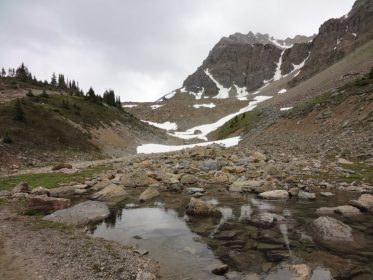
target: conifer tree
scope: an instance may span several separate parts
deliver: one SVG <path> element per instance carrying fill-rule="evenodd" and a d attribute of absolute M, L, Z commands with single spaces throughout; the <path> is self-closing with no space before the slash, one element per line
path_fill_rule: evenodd
<path fill-rule="evenodd" d="M 26 118 L 25 120 L 25 115 L 23 110 L 22 107 L 20 100 L 21 99 L 17 99 L 14 107 L 14 114 L 15 114 L 13 119 L 17 121 L 24 122 L 25 122 Z"/>
<path fill-rule="evenodd" d="M 51 84 L 54 88 L 55 86 L 56 88 L 57 84 L 56 74 L 53 72 L 51 80 Z"/>

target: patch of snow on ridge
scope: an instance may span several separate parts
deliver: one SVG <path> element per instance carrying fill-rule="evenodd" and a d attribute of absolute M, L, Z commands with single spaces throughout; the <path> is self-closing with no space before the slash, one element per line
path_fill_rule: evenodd
<path fill-rule="evenodd" d="M 270 37 L 269 40 L 276 46 L 282 49 L 285 49 L 290 48 L 294 45 L 292 44 L 288 45 L 285 43 L 280 43 L 279 40 L 272 37 Z"/>
<path fill-rule="evenodd" d="M 278 61 L 276 69 L 273 79 L 275 81 L 279 80 L 283 77 L 282 74 L 281 69 L 283 57 L 285 51 L 284 49 L 281 53 L 279 60 L 279 63 Z"/>
<path fill-rule="evenodd" d="M 122 105 L 123 108 L 131 108 L 139 106 L 137 104 L 133 104 L 133 105 L 128 104 L 126 105 Z"/>
<path fill-rule="evenodd" d="M 311 53 L 310 51 L 307 57 L 306 57 L 304 61 L 303 61 L 299 64 L 298 65 L 292 64 L 294 68 L 289 74 L 291 74 L 291 73 L 301 69 L 302 68 L 303 68 L 307 60 L 309 59 Z"/>
<path fill-rule="evenodd" d="M 203 107 L 204 108 L 213 108 L 217 106 L 213 103 L 209 103 L 207 104 L 197 104 L 193 105 L 193 107 L 198 109 L 199 108 Z"/>
<path fill-rule="evenodd" d="M 247 97 L 245 96 L 249 95 L 249 92 L 248 92 L 246 87 L 240 87 L 235 84 L 234 85 L 235 89 L 236 88 L 237 93 L 237 97 L 238 99 L 243 97 Z"/>
<path fill-rule="evenodd" d="M 156 127 L 169 131 L 172 130 L 177 130 L 178 127 L 176 123 L 169 122 L 169 121 L 162 123 L 158 123 L 142 120 L 142 122 L 144 122 Z"/>
<path fill-rule="evenodd" d="M 187 91 L 184 87 L 180 89 L 180 92 L 185 93 L 187 93 L 193 95 L 197 100 L 201 99 L 204 92 L 204 88 L 203 88 L 198 92 L 196 92 L 198 93 Z"/>
<path fill-rule="evenodd" d="M 282 90 L 278 91 L 278 94 L 282 94 L 287 92 L 287 89 L 280 89 Z"/>
<path fill-rule="evenodd" d="M 174 132 L 174 134 L 169 134 L 171 135 L 179 138 L 186 139 L 190 139 L 197 138 L 205 140 L 207 140 L 207 135 L 211 132 L 215 130 L 225 124 L 225 123 L 233 118 L 238 115 L 252 110 L 260 103 L 273 97 L 271 96 L 255 96 L 253 101 L 249 102 L 247 106 L 242 108 L 237 112 L 226 116 L 213 123 L 209 124 L 202 125 L 195 127 L 194 127 L 182 132 Z M 196 132 L 194 131 L 201 131 L 201 133 L 197 134 L 193 134 Z"/>
<path fill-rule="evenodd" d="M 212 98 L 220 99 L 224 99 L 229 98 L 229 92 L 231 88 L 226 88 L 222 85 L 216 80 L 214 78 L 211 74 L 207 68 L 205 71 L 204 71 L 207 76 L 213 81 L 218 88 L 219 89 L 219 93 L 215 96 Z"/>
<path fill-rule="evenodd" d="M 165 105 L 152 105 L 150 106 L 152 110 L 154 110 L 159 108 Z"/>
<path fill-rule="evenodd" d="M 137 153 L 149 154 L 154 153 L 163 153 L 177 151 L 189 148 L 192 148 L 196 146 L 206 146 L 214 144 L 216 144 L 220 145 L 224 147 L 230 147 L 238 145 L 239 141 L 241 140 L 239 136 L 235 137 L 234 137 L 221 140 L 217 141 L 206 142 L 187 145 L 172 146 L 168 145 L 154 144 L 144 144 L 140 146 L 137 147 Z"/>
<path fill-rule="evenodd" d="M 293 108 L 294 107 L 283 107 L 285 108 L 280 108 L 280 111 L 287 111 Z"/>

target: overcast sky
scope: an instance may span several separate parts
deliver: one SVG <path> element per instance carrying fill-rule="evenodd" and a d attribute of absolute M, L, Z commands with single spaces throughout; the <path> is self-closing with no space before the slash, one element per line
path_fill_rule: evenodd
<path fill-rule="evenodd" d="M 185 0 L 16 0 L 0 0 L 0 66 L 9 67 L 16 67 L 23 61 L 39 79 L 50 79 L 52 72 L 63 73 L 68 77 L 79 81 L 85 91 L 91 85 L 98 94 L 111 87 L 123 100 L 142 101 L 152 101 L 181 86 L 183 81 L 189 74 L 193 73 L 220 38 L 236 32 L 247 33 L 251 30 L 255 32 L 268 33 L 277 38 L 284 38 L 298 34 L 310 35 L 316 33 L 321 23 L 332 17 L 339 17 L 347 13 L 353 5 L 354 0 Z"/>

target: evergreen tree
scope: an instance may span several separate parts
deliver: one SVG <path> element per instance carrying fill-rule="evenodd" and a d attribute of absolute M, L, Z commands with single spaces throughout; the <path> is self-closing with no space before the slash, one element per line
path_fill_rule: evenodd
<path fill-rule="evenodd" d="M 4 68 L 2 68 L 1 72 L 1 76 L 4 77 L 6 76 L 6 72 Z"/>
<path fill-rule="evenodd" d="M 24 82 L 32 80 L 32 76 L 30 72 L 28 70 L 26 66 L 25 66 L 23 62 L 20 67 L 18 67 L 16 71 L 15 76 L 17 78 L 21 81 Z"/>
<path fill-rule="evenodd" d="M 103 95 L 103 99 L 104 103 L 108 104 L 110 106 L 115 106 L 116 104 L 115 96 L 114 91 L 110 89 L 111 90 L 106 90 Z"/>
<path fill-rule="evenodd" d="M 25 120 L 25 115 L 23 110 L 22 107 L 20 99 L 17 99 L 14 107 L 14 112 L 15 114 L 13 119 L 17 121 L 24 122 L 25 122 L 26 118 Z"/>
<path fill-rule="evenodd" d="M 92 87 L 90 87 L 86 95 L 87 97 L 93 100 L 96 98 L 95 92 L 94 91 Z"/>
<path fill-rule="evenodd" d="M 52 75 L 51 81 L 51 85 L 54 87 L 58 86 L 57 85 L 57 82 L 56 75 L 54 72 Z"/>

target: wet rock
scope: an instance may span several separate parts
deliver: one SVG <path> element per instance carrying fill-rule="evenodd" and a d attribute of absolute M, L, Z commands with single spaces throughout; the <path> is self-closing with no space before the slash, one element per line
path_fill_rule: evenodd
<path fill-rule="evenodd" d="M 344 251 L 351 249 L 355 249 L 362 248 L 365 243 L 361 236 L 354 234 L 352 228 L 344 223 L 333 218 L 328 216 L 323 216 L 325 217 L 320 217 L 312 221 L 311 226 L 311 231 L 313 235 L 315 241 L 320 243 L 326 247 L 337 250 Z"/>
<path fill-rule="evenodd" d="M 213 269 L 212 270 L 211 272 L 216 275 L 223 275 L 228 272 L 229 268 L 229 266 L 225 264 L 222 265 L 217 267 Z"/>
<path fill-rule="evenodd" d="M 360 210 L 358 208 L 348 205 L 342 205 L 344 206 L 340 206 L 336 207 L 335 212 L 335 213 L 342 214 L 344 216 L 349 216 L 361 214 Z"/>
<path fill-rule="evenodd" d="M 298 193 L 298 198 L 306 200 L 312 200 L 316 199 L 316 195 L 315 193 L 311 193 L 300 190 Z"/>
<path fill-rule="evenodd" d="M 198 182 L 199 180 L 199 178 L 193 175 L 187 174 L 183 176 L 180 181 L 183 184 L 193 184 Z"/>
<path fill-rule="evenodd" d="M 30 191 L 29 186 L 27 182 L 20 182 L 17 186 L 13 188 L 12 193 L 12 194 L 21 193 L 29 193 Z"/>
<path fill-rule="evenodd" d="M 105 203 L 96 201 L 86 201 L 69 208 L 65 209 L 59 210 L 45 217 L 44 216 L 44 220 L 61 223 L 77 226 L 83 226 L 89 223 L 92 223 L 100 221 L 106 218 L 110 215 L 110 211 Z"/>
<path fill-rule="evenodd" d="M 229 187 L 229 191 L 234 192 L 251 192 L 255 190 L 256 188 L 260 187 L 263 183 L 263 181 L 251 180 L 248 180 L 244 181 L 236 181 Z"/>
<path fill-rule="evenodd" d="M 200 199 L 194 198 L 192 197 L 189 203 L 186 208 L 186 214 L 193 216 L 220 216 L 221 212 L 214 206 Z"/>
<path fill-rule="evenodd" d="M 334 196 L 334 194 L 330 192 L 320 192 L 320 195 L 324 197 L 330 197 Z"/>
<path fill-rule="evenodd" d="M 281 220 L 285 219 L 281 216 L 276 214 L 270 213 L 260 213 L 251 217 L 248 221 L 249 223 L 254 225 L 258 227 L 267 228 L 271 227 L 275 224 L 277 220 Z"/>
<path fill-rule="evenodd" d="M 227 230 L 220 232 L 217 234 L 215 234 L 214 238 L 220 240 L 234 240 L 234 238 L 238 235 L 239 231 L 230 230 L 226 231 Z"/>
<path fill-rule="evenodd" d="M 311 274 L 311 270 L 310 267 L 305 264 L 295 264 L 293 265 L 289 265 L 289 269 L 295 277 L 291 279 L 298 280 L 306 280 L 310 279 Z"/>
<path fill-rule="evenodd" d="M 297 179 L 293 176 L 290 175 L 288 176 L 283 180 L 287 183 L 288 183 L 292 184 L 297 183 Z"/>
<path fill-rule="evenodd" d="M 188 194 L 192 194 L 192 195 L 196 193 L 204 193 L 205 191 L 206 190 L 202 188 L 198 188 L 190 187 L 191 188 L 186 188 L 186 190 Z"/>
<path fill-rule="evenodd" d="M 53 167 L 52 166 L 52 171 L 57 171 L 63 169 L 72 169 L 72 165 L 71 164 L 61 163 L 59 164 L 58 164 Z"/>
<path fill-rule="evenodd" d="M 330 215 L 334 214 L 337 207 L 321 207 L 316 210 L 316 214 L 321 215 Z"/>
<path fill-rule="evenodd" d="M 217 160 L 207 159 L 209 160 L 205 160 L 199 163 L 199 169 L 203 171 L 219 170 L 221 168 L 221 164 Z"/>
<path fill-rule="evenodd" d="M 50 191 L 47 189 L 43 187 L 39 187 L 32 189 L 31 194 L 34 195 L 45 195 L 49 196 L 50 195 Z"/>
<path fill-rule="evenodd" d="M 153 187 L 149 187 L 140 195 L 139 200 L 140 202 L 144 202 L 153 198 L 160 196 L 160 192 L 155 188 Z"/>
<path fill-rule="evenodd" d="M 59 198 L 49 197 L 45 195 L 43 196 L 31 196 L 27 197 L 26 203 L 26 207 L 29 209 L 43 211 L 58 210 L 67 208 L 71 206 L 71 202 L 69 199 Z"/>
<path fill-rule="evenodd" d="M 358 200 L 352 200 L 349 202 L 350 204 L 351 205 L 358 208 L 363 211 L 369 211 L 373 212 L 373 195 L 369 194 L 364 194 L 360 196 Z"/>
<path fill-rule="evenodd" d="M 289 197 L 289 195 L 287 191 L 283 190 L 274 190 L 270 191 L 267 191 L 259 194 L 259 197 L 265 199 L 288 199 Z"/>
<path fill-rule="evenodd" d="M 123 187 L 113 184 L 106 187 L 102 190 L 93 194 L 90 198 L 94 200 L 103 201 L 119 201 L 123 200 L 127 198 L 127 193 Z"/>

